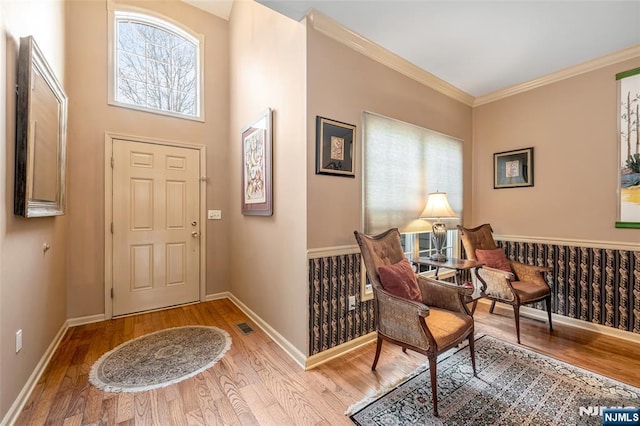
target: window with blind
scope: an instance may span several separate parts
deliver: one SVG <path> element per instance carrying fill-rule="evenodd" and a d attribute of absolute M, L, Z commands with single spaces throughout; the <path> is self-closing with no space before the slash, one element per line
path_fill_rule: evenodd
<path fill-rule="evenodd" d="M 428 192 L 446 192 L 449 203 L 459 218 L 443 219 L 449 229 L 447 243 L 447 256 L 458 257 L 456 225 L 461 222 L 463 199 L 463 142 L 456 138 L 411 124 L 365 111 L 364 115 L 363 168 L 363 197 L 364 233 L 377 234 L 393 227 L 399 228 L 407 257 L 431 256 L 431 222 L 418 218 L 425 206 Z"/>

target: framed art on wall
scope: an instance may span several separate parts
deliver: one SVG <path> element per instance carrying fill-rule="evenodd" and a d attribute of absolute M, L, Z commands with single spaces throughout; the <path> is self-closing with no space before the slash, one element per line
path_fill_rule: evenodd
<path fill-rule="evenodd" d="M 494 154 L 494 189 L 520 187 L 534 186 L 533 175 L 533 147 L 521 149 L 501 152 Z"/>
<path fill-rule="evenodd" d="M 640 67 L 619 73 L 616 76 L 618 88 L 618 133 L 619 137 L 618 150 L 618 168 L 619 172 L 618 199 L 618 217 L 615 224 L 616 228 L 635 228 L 640 229 Z"/>
<path fill-rule="evenodd" d="M 264 111 L 249 125 L 242 129 L 242 176 L 241 189 L 242 203 L 241 210 L 243 215 L 271 216 L 273 214 L 272 193 L 272 110 L 269 108 Z"/>
<path fill-rule="evenodd" d="M 349 124 L 317 116 L 316 123 L 316 174 L 324 174 L 351 177 L 355 177 L 354 163 L 356 126 Z"/>
<path fill-rule="evenodd" d="M 62 86 L 33 38 L 29 36 L 20 39 L 18 62 L 16 120 L 15 182 L 14 193 L 14 213 L 28 218 L 63 215 L 65 210 L 65 189 L 67 114 L 67 97 Z"/>

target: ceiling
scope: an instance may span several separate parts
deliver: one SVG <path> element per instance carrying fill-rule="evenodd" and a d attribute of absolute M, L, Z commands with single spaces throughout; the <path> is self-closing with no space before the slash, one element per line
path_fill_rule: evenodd
<path fill-rule="evenodd" d="M 640 46 L 640 0 L 617 1 L 613 0 L 541 0 L 533 1 L 511 0 L 486 1 L 478 0 L 314 0 L 256 0 L 268 7 L 299 22 L 312 7 L 348 29 L 377 44 L 474 97 L 479 97 L 547 75 L 627 48 Z M 182 0 L 227 20 L 231 11 L 233 0 Z"/>

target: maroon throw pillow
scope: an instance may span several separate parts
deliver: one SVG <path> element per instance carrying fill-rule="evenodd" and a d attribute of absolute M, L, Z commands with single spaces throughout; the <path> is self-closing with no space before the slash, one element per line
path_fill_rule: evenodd
<path fill-rule="evenodd" d="M 405 258 L 394 264 L 382 266 L 378 267 L 378 273 L 383 288 L 387 291 L 397 296 L 419 302 L 422 302 L 421 294 L 413 268 L 408 260 Z"/>
<path fill-rule="evenodd" d="M 500 248 L 489 250 L 484 250 L 478 249 L 475 251 L 476 257 L 478 261 L 483 263 L 487 266 L 492 268 L 499 269 L 509 272 L 513 272 L 512 271 L 510 264 L 506 257 L 504 251 Z"/>

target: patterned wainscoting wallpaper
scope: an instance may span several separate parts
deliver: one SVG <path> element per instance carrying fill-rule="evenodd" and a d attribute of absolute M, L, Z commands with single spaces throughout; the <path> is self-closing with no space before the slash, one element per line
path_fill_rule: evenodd
<path fill-rule="evenodd" d="M 519 262 L 551 267 L 553 270 L 548 279 L 552 287 L 552 304 L 554 313 L 573 318 L 640 334 L 640 251 L 633 251 L 536 243 L 505 241 L 497 241 L 498 245 L 504 248 L 508 258 Z M 539 303 L 536 307 L 543 310 L 543 304 Z"/>
<path fill-rule="evenodd" d="M 361 303 L 360 278 L 360 255 L 358 251 L 357 253 L 309 259 L 310 311 L 310 324 L 309 355 L 313 355 L 344 343 L 355 338 L 365 335 L 375 330 L 373 300 L 369 300 Z M 356 296 L 356 309 L 348 312 L 348 298 L 351 294 Z"/>
<path fill-rule="evenodd" d="M 497 241 L 498 245 L 503 248 L 510 259 L 525 263 L 551 267 L 553 271 L 548 278 L 552 286 L 552 311 L 560 315 L 640 334 L 640 251 L 634 251 L 559 245 L 553 244 L 506 241 Z M 309 296 L 310 300 L 309 355 L 313 355 L 375 331 L 373 300 L 360 303 L 360 253 L 347 254 L 309 259 Z M 356 295 L 356 310 L 347 311 L 349 295 Z M 544 303 L 529 306 L 544 310 Z"/>

